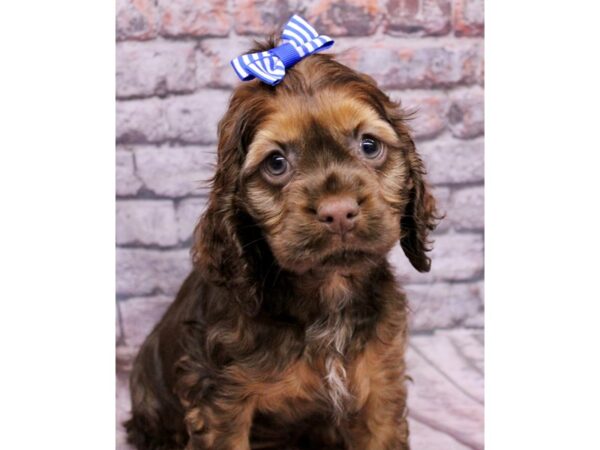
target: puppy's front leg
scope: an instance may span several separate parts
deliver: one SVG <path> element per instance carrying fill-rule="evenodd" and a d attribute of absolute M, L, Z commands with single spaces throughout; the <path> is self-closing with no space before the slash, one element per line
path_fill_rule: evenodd
<path fill-rule="evenodd" d="M 354 450 L 409 450 L 408 437 L 408 425 L 405 413 L 405 396 L 403 386 L 399 386 L 394 394 L 388 389 L 379 389 L 372 391 L 367 402 L 363 408 L 352 420 L 350 426 L 350 436 L 349 449 Z"/>
<path fill-rule="evenodd" d="M 234 399 L 214 398 L 209 402 L 188 408 L 185 415 L 185 420 L 189 436 L 189 440 L 185 450 L 250 450 L 249 442 L 254 406 L 249 400 L 234 401 Z"/>
<path fill-rule="evenodd" d="M 365 399 L 361 408 L 352 415 L 348 422 L 348 445 L 350 450 L 409 450 L 408 437 L 408 425 L 406 417 L 406 392 L 403 360 L 400 353 L 389 359 L 378 364 L 373 364 L 369 369 L 370 374 L 366 389 Z"/>

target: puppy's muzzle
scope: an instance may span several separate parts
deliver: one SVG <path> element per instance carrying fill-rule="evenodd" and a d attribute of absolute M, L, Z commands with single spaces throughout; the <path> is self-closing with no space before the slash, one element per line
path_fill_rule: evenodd
<path fill-rule="evenodd" d="M 317 209 L 317 219 L 331 232 L 339 235 L 343 237 L 355 227 L 357 218 L 360 212 L 360 208 L 356 200 L 349 196 L 336 196 L 332 197 L 328 197 L 321 201 Z"/>

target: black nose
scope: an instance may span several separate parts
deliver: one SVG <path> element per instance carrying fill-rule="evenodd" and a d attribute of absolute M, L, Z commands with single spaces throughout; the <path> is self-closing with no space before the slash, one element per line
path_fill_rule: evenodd
<path fill-rule="evenodd" d="M 317 216 L 319 221 L 325 224 L 330 231 L 338 234 L 343 235 L 354 228 L 357 217 L 359 213 L 359 206 L 355 199 L 348 197 L 335 197 L 322 200 L 317 210 Z"/>

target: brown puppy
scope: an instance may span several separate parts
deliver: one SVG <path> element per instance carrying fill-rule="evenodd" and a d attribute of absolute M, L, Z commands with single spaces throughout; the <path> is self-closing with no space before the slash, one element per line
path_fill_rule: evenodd
<path fill-rule="evenodd" d="M 242 84 L 235 90 L 228 110 L 219 126 L 218 165 L 207 210 L 195 231 L 194 266 L 174 302 L 139 351 L 131 377 L 132 417 L 127 423 L 129 441 L 139 449 L 189 449 L 240 450 L 272 448 L 383 450 L 408 449 L 404 355 L 406 336 L 406 299 L 396 285 L 385 256 L 398 241 L 412 264 L 418 271 L 429 271 L 427 234 L 436 227 L 435 203 L 423 179 L 424 169 L 407 129 L 403 111 L 379 90 L 372 78 L 355 72 L 326 55 L 316 54 L 304 59 L 288 71 L 282 83 L 274 88 L 256 80 Z M 261 51 L 276 46 L 272 40 L 252 51 Z"/>

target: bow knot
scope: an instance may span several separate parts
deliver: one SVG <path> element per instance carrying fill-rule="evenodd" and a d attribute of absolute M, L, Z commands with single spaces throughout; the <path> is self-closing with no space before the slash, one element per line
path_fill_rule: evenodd
<path fill-rule="evenodd" d="M 274 86 L 280 83 L 285 75 L 285 69 L 291 67 L 306 56 L 326 49 L 332 46 L 334 42 L 330 37 L 318 34 L 314 28 L 298 15 L 294 15 L 287 23 L 282 34 L 282 39 L 284 43 L 270 50 L 238 56 L 231 61 L 232 67 L 242 81 L 247 81 L 257 78 L 270 85 Z"/>

